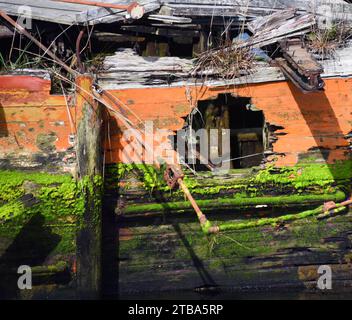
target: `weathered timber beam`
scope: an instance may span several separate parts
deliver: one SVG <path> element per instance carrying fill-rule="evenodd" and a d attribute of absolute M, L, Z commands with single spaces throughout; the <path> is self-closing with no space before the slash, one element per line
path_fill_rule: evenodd
<path fill-rule="evenodd" d="M 282 11 L 281 11 L 268 16 L 261 17 L 256 19 L 248 24 L 248 29 L 254 34 L 268 28 L 273 29 L 280 27 L 280 26 L 284 20 L 285 21 L 291 19 L 295 17 L 296 11 L 295 9 L 290 9 Z"/>
<path fill-rule="evenodd" d="M 147 26 L 131 25 L 133 26 L 122 26 L 121 29 L 125 31 L 134 32 L 144 34 L 150 34 L 167 37 L 198 37 L 199 35 L 199 31 L 197 30 L 184 30 L 173 28 L 175 29 L 165 28 L 158 28 Z"/>
<path fill-rule="evenodd" d="M 84 185 L 85 207 L 81 223 L 81 227 L 77 236 L 77 287 L 80 298 L 85 299 L 95 299 L 100 297 L 101 291 L 101 237 L 102 193 L 102 176 L 103 172 L 102 149 L 102 111 L 98 104 L 92 97 L 92 90 L 93 80 L 91 76 L 87 75 L 81 75 L 76 78 L 77 91 L 76 89 L 76 105 L 81 114 L 81 118 L 78 123 L 77 136 L 77 168 L 79 179 L 83 179 Z"/>
<path fill-rule="evenodd" d="M 129 42 L 141 42 L 145 41 L 145 37 L 140 37 L 131 35 L 114 33 L 110 32 L 104 32 L 96 31 L 92 34 L 93 38 L 103 42 L 114 42 L 118 43 Z"/>
<path fill-rule="evenodd" d="M 148 20 L 163 21 L 161 22 L 170 23 L 183 24 L 187 24 L 192 22 L 192 19 L 190 18 L 179 17 L 164 15 L 163 15 L 152 14 L 148 16 Z"/>
<path fill-rule="evenodd" d="M 262 8 L 245 6 L 239 6 L 231 4 L 226 5 L 222 5 L 206 4 L 202 5 L 183 3 L 167 3 L 168 10 L 175 16 L 206 16 L 213 17 L 211 16 L 226 17 L 233 17 L 240 16 L 249 18 L 267 15 L 278 9 L 267 8 L 263 7 Z"/>
<path fill-rule="evenodd" d="M 324 82 L 321 78 L 321 74 L 323 73 L 324 69 L 315 59 L 304 45 L 300 39 L 292 39 L 288 40 L 285 40 L 280 43 L 281 50 L 283 54 L 284 59 L 280 58 L 276 59 L 284 74 L 299 88 L 305 92 L 310 92 L 322 90 L 324 86 Z"/>

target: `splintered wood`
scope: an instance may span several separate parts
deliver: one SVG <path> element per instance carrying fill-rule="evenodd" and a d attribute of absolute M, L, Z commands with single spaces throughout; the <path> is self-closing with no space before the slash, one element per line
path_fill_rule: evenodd
<path fill-rule="evenodd" d="M 137 54 L 131 49 L 126 49 L 122 50 L 119 50 L 115 55 L 106 57 L 105 59 L 103 71 L 99 73 L 99 83 L 103 86 L 111 81 L 116 85 L 127 84 L 125 83 L 134 82 L 141 83 L 147 85 L 167 84 L 173 81 L 187 76 L 192 67 L 192 61 L 175 57 L 142 57 Z"/>
<path fill-rule="evenodd" d="M 299 15 L 296 14 L 296 10 L 287 10 L 265 17 L 259 18 L 248 25 L 249 29 L 255 35 L 247 41 L 243 46 L 260 47 L 266 46 L 277 42 L 285 38 L 295 37 L 306 34 L 316 22 L 314 15 L 309 14 Z"/>

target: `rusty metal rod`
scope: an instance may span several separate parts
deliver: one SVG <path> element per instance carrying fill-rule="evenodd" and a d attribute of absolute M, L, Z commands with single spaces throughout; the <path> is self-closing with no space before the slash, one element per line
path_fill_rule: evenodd
<path fill-rule="evenodd" d="M 84 28 L 83 27 L 80 31 L 78 36 L 76 40 L 76 53 L 77 63 L 78 69 L 80 73 L 84 73 L 84 65 L 82 64 L 81 55 L 81 49 L 80 47 L 81 41 L 83 37 L 85 32 Z"/>
<path fill-rule="evenodd" d="M 191 204 L 193 208 L 196 213 L 202 229 L 204 233 L 217 233 L 221 230 L 216 226 L 212 226 L 211 223 L 203 213 L 187 187 L 184 182 L 183 179 L 179 178 L 177 182 Z"/>
<path fill-rule="evenodd" d="M 326 211 L 326 212 L 337 208 L 344 207 L 348 207 L 346 206 L 352 205 L 352 198 L 350 198 L 350 199 L 338 204 L 337 204 L 333 202 L 329 202 L 324 204 L 324 211 Z"/>
<path fill-rule="evenodd" d="M 48 55 L 58 64 L 68 72 L 71 74 L 75 75 L 79 74 L 77 72 L 68 66 L 62 61 L 52 52 L 47 48 L 40 42 L 35 38 L 24 28 L 20 25 L 4 12 L 0 10 L 0 16 L 13 26 L 19 33 L 27 37 Z"/>
<path fill-rule="evenodd" d="M 347 206 L 352 205 L 352 198 L 349 200 L 347 200 L 343 202 L 338 205 L 339 207 L 343 206 Z M 337 205 L 334 207 L 337 208 Z"/>
<path fill-rule="evenodd" d="M 202 212 L 189 190 L 181 177 L 177 181 L 181 189 L 191 204 L 193 208 L 196 213 L 202 229 L 206 233 L 215 233 L 219 232 L 219 228 L 215 226 L 211 226 L 211 224 L 204 214 Z M 126 127 L 130 129 L 138 132 L 138 130 L 134 128 L 126 121 L 125 117 L 121 116 L 119 113 L 114 113 L 119 119 Z M 104 99 L 104 95 L 111 101 L 114 98 L 109 94 L 105 95 L 103 90 L 102 94 L 94 93 L 95 96 L 103 101 L 106 106 L 110 104 Z M 152 147 L 139 138 L 139 134 L 136 134 L 137 140 L 143 147 L 147 152 L 152 152 Z M 160 170 L 160 163 L 156 162 L 158 163 L 153 164 Z M 112 110 L 113 108 L 111 105 L 110 107 Z"/>
<path fill-rule="evenodd" d="M 337 204 L 333 202 L 328 202 L 323 205 L 322 209 L 322 213 L 317 217 L 319 220 L 331 217 L 334 213 L 334 210 L 337 209 L 350 206 L 351 204 L 352 206 L 352 198 L 349 198 L 351 199 L 345 201 L 338 204 Z"/>

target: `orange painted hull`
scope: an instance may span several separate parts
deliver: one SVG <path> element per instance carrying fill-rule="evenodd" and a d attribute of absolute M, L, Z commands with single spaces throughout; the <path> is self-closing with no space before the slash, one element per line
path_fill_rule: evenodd
<path fill-rule="evenodd" d="M 347 159 L 349 155 L 347 150 L 348 142 L 345 137 L 352 129 L 352 79 L 327 79 L 325 92 L 304 94 L 291 84 L 286 82 L 255 84 L 231 88 L 183 87 L 170 88 L 166 87 L 114 90 L 109 92 L 119 99 L 128 111 L 126 114 L 131 121 L 135 123 L 152 120 L 155 128 L 166 129 L 174 131 L 182 129 L 185 118 L 196 105 L 195 101 L 212 99 L 223 93 L 230 93 L 235 96 L 248 97 L 257 108 L 263 110 L 267 123 L 284 128 L 277 131 L 278 140 L 273 146 L 274 152 L 282 155 L 277 158 L 277 165 L 293 165 L 297 163 L 299 156 L 317 148 L 329 150 L 328 162 Z M 63 95 L 50 95 L 51 81 L 27 76 L 0 76 L 0 153 L 3 157 L 9 154 L 36 153 L 42 151 L 38 145 L 38 135 L 56 134 L 54 144 L 56 152 L 63 152 L 72 147 L 68 138 L 74 133 L 82 110 L 79 98 L 70 97 L 68 109 Z M 108 163 L 116 163 L 121 161 L 124 142 L 121 138 L 122 125 L 111 116 L 109 124 L 110 139 L 106 139 L 105 146 L 106 154 L 105 158 Z"/>

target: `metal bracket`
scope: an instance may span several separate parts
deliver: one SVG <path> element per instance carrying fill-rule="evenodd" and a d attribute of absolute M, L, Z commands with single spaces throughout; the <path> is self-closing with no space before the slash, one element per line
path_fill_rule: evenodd
<path fill-rule="evenodd" d="M 183 179 L 184 178 L 184 174 L 181 169 L 175 166 L 168 165 L 164 173 L 164 178 L 167 184 L 170 188 L 170 189 L 174 189 L 178 187 L 179 186 L 178 181 L 179 179 Z"/>

